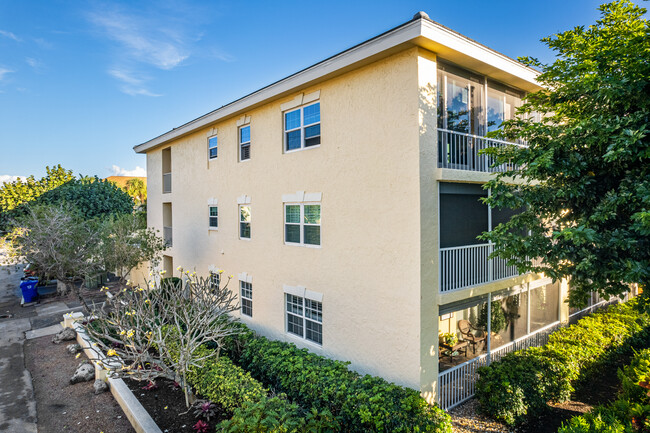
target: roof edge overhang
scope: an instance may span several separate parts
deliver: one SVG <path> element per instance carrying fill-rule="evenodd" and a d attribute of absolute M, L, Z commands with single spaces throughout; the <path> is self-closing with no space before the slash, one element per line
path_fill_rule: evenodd
<path fill-rule="evenodd" d="M 144 153 L 184 136 L 228 118 L 234 117 L 271 101 L 290 95 L 308 87 L 366 65 L 411 47 L 417 46 L 433 52 L 442 58 L 494 79 L 528 91 L 540 90 L 540 86 L 535 80 L 539 72 L 435 22 L 425 18 L 417 18 L 285 78 L 280 80 L 141 144 L 134 146 L 135 153 Z"/>

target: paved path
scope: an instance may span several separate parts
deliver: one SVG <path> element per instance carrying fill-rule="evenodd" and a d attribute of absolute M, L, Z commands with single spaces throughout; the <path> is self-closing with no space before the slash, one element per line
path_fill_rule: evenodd
<path fill-rule="evenodd" d="M 37 433 L 37 415 L 31 374 L 25 367 L 24 344 L 25 338 L 33 338 L 57 332 L 57 326 L 65 312 L 81 309 L 75 305 L 54 299 L 29 307 L 21 307 L 19 293 L 20 278 L 22 274 L 22 267 L 4 266 L 0 268 L 0 317 L 9 316 L 0 319 L 0 432 L 15 433 Z"/>

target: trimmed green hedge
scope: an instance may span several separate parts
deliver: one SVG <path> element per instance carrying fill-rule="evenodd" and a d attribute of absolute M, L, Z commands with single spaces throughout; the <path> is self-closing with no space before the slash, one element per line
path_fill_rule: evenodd
<path fill-rule="evenodd" d="M 417 391 L 390 383 L 379 377 L 363 376 L 348 369 L 349 362 L 337 361 L 313 354 L 290 343 L 269 340 L 246 332 L 237 339 L 230 339 L 228 350 L 235 361 L 257 379 L 276 392 L 284 393 L 293 401 L 306 408 L 313 408 L 318 411 L 328 411 L 340 422 L 342 432 L 451 432 L 451 424 L 449 416 L 439 408 L 429 405 L 422 399 Z"/>
<path fill-rule="evenodd" d="M 537 415 L 546 409 L 549 401 L 558 402 L 567 401 L 575 385 L 584 381 L 615 356 L 633 347 L 642 347 L 650 334 L 650 320 L 645 297 L 638 297 L 624 304 L 613 305 L 582 319 L 577 323 L 555 332 L 545 346 L 510 353 L 488 366 L 479 369 L 479 378 L 476 385 L 476 395 L 480 404 L 481 411 L 510 425 L 521 423 L 527 415 Z"/>
<path fill-rule="evenodd" d="M 650 349 L 646 349 L 635 355 L 630 364 L 622 370 L 617 371 L 622 385 L 622 391 L 618 399 L 609 405 L 596 407 L 590 413 L 572 418 L 568 423 L 559 429 L 557 433 L 624 433 L 638 431 L 650 431 L 650 399 L 647 388 L 639 385 L 640 382 L 648 382 L 650 378 Z"/>
<path fill-rule="evenodd" d="M 231 413 L 248 402 L 256 403 L 265 398 L 267 393 L 261 383 L 251 377 L 250 373 L 233 364 L 231 360 L 221 355 L 218 359 L 207 359 L 203 367 L 190 369 L 187 380 L 197 393 L 219 405 L 225 410 Z"/>

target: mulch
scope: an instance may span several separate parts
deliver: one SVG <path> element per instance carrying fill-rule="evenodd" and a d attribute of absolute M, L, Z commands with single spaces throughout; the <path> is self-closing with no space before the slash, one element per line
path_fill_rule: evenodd
<path fill-rule="evenodd" d="M 182 433 L 197 432 L 192 428 L 200 418 L 194 416 L 194 409 L 188 410 L 186 406 L 184 394 L 180 387 L 175 386 L 173 382 L 166 379 L 157 379 L 155 382 L 157 388 L 149 390 L 143 388 L 148 382 L 125 379 L 124 381 L 164 433 Z M 207 433 L 213 433 L 217 424 L 221 421 L 228 418 L 222 413 L 217 413 L 216 418 L 211 417 L 209 421 L 202 420 L 207 423 L 209 427 Z"/>
<path fill-rule="evenodd" d="M 45 336 L 31 340 L 26 340 L 24 349 L 26 366 L 31 374 L 37 407 L 37 426 L 40 433 L 64 432 L 85 433 L 133 433 L 134 429 L 109 391 L 95 396 L 93 388 L 93 381 L 71 385 L 69 381 L 81 359 L 75 359 L 75 355 L 68 353 L 66 349 L 67 342 L 57 345 L 52 343 L 52 336 Z"/>

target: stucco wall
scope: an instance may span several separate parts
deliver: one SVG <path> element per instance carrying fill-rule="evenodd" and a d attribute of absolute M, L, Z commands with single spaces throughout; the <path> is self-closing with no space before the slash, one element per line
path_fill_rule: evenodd
<path fill-rule="evenodd" d="M 246 113 L 251 119 L 251 161 L 238 162 L 236 117 L 216 124 L 219 140 L 218 159 L 207 162 L 207 140 L 211 127 L 172 142 L 172 194 L 162 194 L 161 149 L 147 153 L 148 180 L 148 224 L 162 230 L 162 202 L 171 201 L 173 208 L 173 247 L 166 253 L 174 258 L 174 266 L 185 266 L 205 275 L 212 264 L 235 276 L 231 288 L 238 290 L 237 273 L 245 272 L 253 277 L 253 318 L 243 320 L 266 335 L 291 341 L 312 351 L 352 362 L 352 367 L 418 389 L 420 385 L 420 172 L 417 49 L 411 49 L 305 90 L 305 94 L 320 90 L 322 142 L 319 148 L 284 154 L 281 104 L 294 98 L 295 94 Z M 321 249 L 283 245 L 283 195 L 298 191 L 322 193 Z M 300 286 L 323 294 L 323 347 L 286 335 L 283 285 Z M 237 196 L 251 196 L 251 240 L 239 240 Z M 218 199 L 219 230 L 208 231 L 208 198 Z"/>

